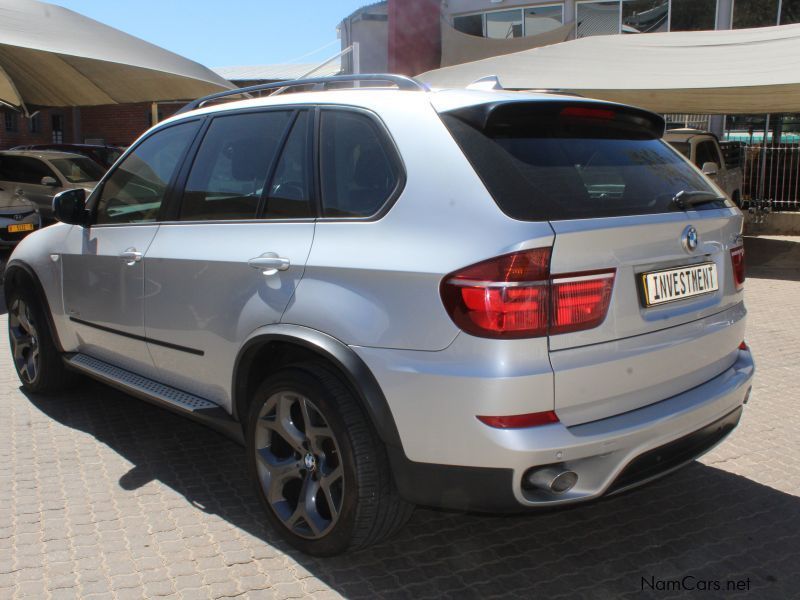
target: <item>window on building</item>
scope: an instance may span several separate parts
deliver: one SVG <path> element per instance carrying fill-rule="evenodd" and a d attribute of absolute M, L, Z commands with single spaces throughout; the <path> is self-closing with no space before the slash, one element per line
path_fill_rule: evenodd
<path fill-rule="evenodd" d="M 486 37 L 490 38 L 503 39 L 522 37 L 523 33 L 522 10 L 509 10 L 486 13 L 485 17 L 486 21 Z"/>
<path fill-rule="evenodd" d="M 457 30 L 470 35 L 479 36 L 484 36 L 483 23 L 483 14 L 473 14 L 475 15 L 454 16 L 454 28 Z"/>
<path fill-rule="evenodd" d="M 800 23 L 800 0 L 781 0 L 781 6 L 780 25 Z"/>
<path fill-rule="evenodd" d="M 576 18 L 577 38 L 600 35 L 616 34 L 620 32 L 621 6 L 619 1 L 590 1 L 576 3 Z"/>
<path fill-rule="evenodd" d="M 780 0 L 734 0 L 733 11 L 732 28 L 736 29 L 772 26 L 778 24 Z"/>
<path fill-rule="evenodd" d="M 16 112 L 10 111 L 5 111 L 4 115 L 5 127 L 6 132 L 16 132 L 18 129 L 18 116 Z"/>
<path fill-rule="evenodd" d="M 549 4 L 540 6 L 489 12 L 467 15 L 455 16 L 453 20 L 454 28 L 464 33 L 498 39 L 505 39 L 536 35 L 556 28 L 563 24 L 563 4 Z"/>
<path fill-rule="evenodd" d="M 373 215 L 387 202 L 394 192 L 400 178 L 398 160 L 373 120 L 365 115 L 348 111 L 331 111 L 322 112 L 320 160 L 320 169 L 324 217 L 365 217 Z"/>
<path fill-rule="evenodd" d="M 524 36 L 530 36 L 535 35 L 558 28 L 563 24 L 563 6 L 559 5 L 533 7 L 524 9 Z"/>
<path fill-rule="evenodd" d="M 114 223 L 143 223 L 155 221 L 171 181 L 189 146 L 192 142 L 200 125 L 200 121 L 189 121 L 165 128 L 154 133 L 135 148 L 119 165 L 104 184 L 96 212 L 97 224 Z"/>
<path fill-rule="evenodd" d="M 643 33 L 664 32 L 668 30 L 669 20 L 669 0 L 622 0 L 622 33 Z"/>
<path fill-rule="evenodd" d="M 670 31 L 689 31 L 714 30 L 716 26 L 717 0 L 671 0 Z"/>
<path fill-rule="evenodd" d="M 203 140 L 189 175 L 182 201 L 180 215 L 180 220 L 230 220 L 255 218 L 269 173 L 293 114 L 287 111 L 273 112 L 249 113 L 218 117 L 214 119 Z"/>
<path fill-rule="evenodd" d="M 41 125 L 40 114 L 37 112 L 28 119 L 28 128 L 30 133 L 37 133 L 41 131 Z"/>
<path fill-rule="evenodd" d="M 51 117 L 52 143 L 63 143 L 63 115 L 59 114 L 54 114 Z"/>

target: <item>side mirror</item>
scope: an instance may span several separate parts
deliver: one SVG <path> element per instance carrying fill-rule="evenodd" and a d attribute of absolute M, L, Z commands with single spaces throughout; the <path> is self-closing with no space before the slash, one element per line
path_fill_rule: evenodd
<path fill-rule="evenodd" d="M 57 220 L 64 223 L 84 226 L 88 224 L 88 214 L 85 207 L 86 199 L 86 193 L 84 189 L 78 188 L 64 191 L 55 195 L 52 206 L 53 210 L 53 214 Z"/>
<path fill-rule="evenodd" d="M 41 180 L 41 185 L 49 187 L 59 187 L 59 185 L 58 181 L 54 178 L 50 176 L 44 176 Z"/>
<path fill-rule="evenodd" d="M 719 169 L 719 165 L 714 162 L 707 162 L 703 164 L 702 169 L 703 174 L 710 176 L 714 176 L 718 173 Z"/>

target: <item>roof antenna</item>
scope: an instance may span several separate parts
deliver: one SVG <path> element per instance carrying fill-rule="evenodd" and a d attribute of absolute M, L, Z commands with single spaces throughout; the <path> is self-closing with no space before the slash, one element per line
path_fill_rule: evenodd
<path fill-rule="evenodd" d="M 481 90 L 485 91 L 500 90 L 504 89 L 496 75 L 490 75 L 478 79 L 466 86 L 466 89 L 473 90 Z"/>

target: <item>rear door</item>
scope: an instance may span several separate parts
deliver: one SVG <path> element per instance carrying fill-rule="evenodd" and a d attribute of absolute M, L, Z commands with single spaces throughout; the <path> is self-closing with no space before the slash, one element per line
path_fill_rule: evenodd
<path fill-rule="evenodd" d="M 162 381 L 227 406 L 234 363 L 244 338 L 258 327 L 279 321 L 303 273 L 313 238 L 315 210 L 312 161 L 313 109 L 280 109 L 220 114 L 211 120 L 194 159 L 186 173 L 183 193 L 169 221 L 162 224 L 146 254 L 145 325 L 150 350 Z"/>

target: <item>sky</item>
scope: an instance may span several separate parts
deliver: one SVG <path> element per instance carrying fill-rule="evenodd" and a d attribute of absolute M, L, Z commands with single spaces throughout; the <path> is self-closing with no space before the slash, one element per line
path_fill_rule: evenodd
<path fill-rule="evenodd" d="M 341 50 L 335 29 L 344 17 L 374 0 L 295 0 L 290 2 L 274 0 L 50 0 L 49 1 L 114 27 L 209 67 L 273 64 L 287 62 L 320 63 Z"/>

